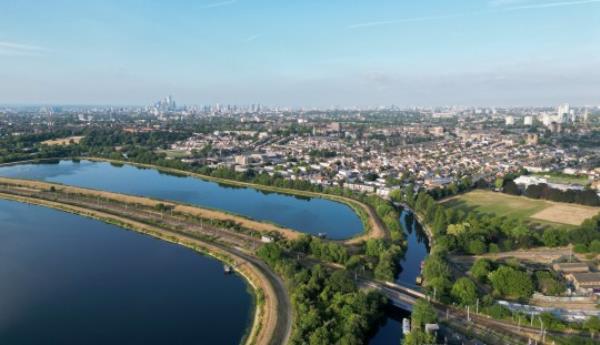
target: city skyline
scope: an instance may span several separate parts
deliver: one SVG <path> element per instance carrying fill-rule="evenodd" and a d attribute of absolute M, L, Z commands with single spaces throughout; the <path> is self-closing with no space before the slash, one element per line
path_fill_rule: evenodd
<path fill-rule="evenodd" d="M 518 106 L 553 105 L 565 102 L 584 105 L 599 105 L 600 65 L 600 48 L 594 44 L 594 38 L 600 37 L 600 29 L 593 25 L 600 17 L 600 0 L 569 1 L 511 0 L 470 1 L 450 4 L 438 0 L 406 5 L 388 1 L 359 1 L 351 7 L 340 1 L 322 3 L 310 1 L 294 4 L 233 0 L 221 1 L 158 3 L 151 6 L 133 1 L 122 3 L 114 1 L 93 4 L 64 1 L 47 4 L 34 1 L 0 2 L 0 104 L 93 104 L 138 105 L 150 104 L 167 94 L 174 94 L 180 104 L 274 104 L 311 107 L 397 105 L 401 107 L 457 105 L 476 106 Z"/>

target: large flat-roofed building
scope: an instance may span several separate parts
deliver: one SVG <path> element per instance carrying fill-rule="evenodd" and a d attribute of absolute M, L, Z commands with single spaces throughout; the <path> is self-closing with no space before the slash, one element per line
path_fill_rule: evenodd
<path fill-rule="evenodd" d="M 589 293 L 600 292 L 600 272 L 589 272 L 585 273 L 571 273 L 566 275 L 567 279 L 571 281 L 577 290 L 585 293 Z"/>
<path fill-rule="evenodd" d="M 564 274 L 575 273 L 585 273 L 590 271 L 589 265 L 586 263 L 582 263 L 578 262 L 576 263 L 557 263 L 553 265 L 553 269 L 558 272 L 560 272 Z"/>

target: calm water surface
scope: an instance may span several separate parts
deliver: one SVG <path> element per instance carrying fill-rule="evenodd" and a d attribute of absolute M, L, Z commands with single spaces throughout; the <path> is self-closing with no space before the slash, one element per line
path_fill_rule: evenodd
<path fill-rule="evenodd" d="M 416 278 L 420 273 L 420 267 L 421 263 L 426 257 L 428 253 L 428 245 L 427 238 L 421 226 L 411 212 L 407 210 L 402 210 L 400 218 L 400 222 L 407 236 L 408 247 L 404 257 L 400 262 L 401 267 L 401 271 L 395 282 L 405 285 L 415 285 Z M 399 345 L 402 338 L 402 317 L 410 318 L 410 313 L 395 309 L 388 313 L 388 318 L 368 344 L 372 345 Z"/>
<path fill-rule="evenodd" d="M 119 167 L 107 163 L 84 161 L 78 162 L 62 161 L 58 164 L 27 164 L 4 167 L 0 168 L 0 176 L 43 180 L 90 188 L 100 189 L 114 192 L 168 199 L 231 212 L 258 220 L 271 222 L 312 234 L 323 232 L 333 239 L 345 239 L 362 232 L 362 222 L 349 206 L 322 198 L 306 198 L 274 193 L 266 193 L 250 188 L 233 187 L 190 177 L 179 177 L 162 173 L 152 169 L 143 169 L 127 165 Z"/>
<path fill-rule="evenodd" d="M 53 344 L 89 344 L 93 345 L 118 344 L 239 344 L 251 322 L 253 307 L 252 297 L 244 280 L 237 275 L 223 275 L 222 263 L 182 247 L 118 228 L 101 222 L 41 207 L 0 200 L 0 344 L 22 345 Z"/>

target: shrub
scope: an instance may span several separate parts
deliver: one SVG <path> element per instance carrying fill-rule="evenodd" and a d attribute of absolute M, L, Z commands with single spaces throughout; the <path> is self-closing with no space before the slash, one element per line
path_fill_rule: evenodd
<path fill-rule="evenodd" d="M 477 298 L 477 289 L 475 284 L 469 278 L 463 277 L 455 282 L 452 287 L 451 291 L 451 295 L 455 301 L 464 306 L 474 304 Z"/>
<path fill-rule="evenodd" d="M 471 268 L 469 272 L 476 279 L 480 281 L 485 281 L 491 269 L 491 264 L 488 260 L 484 259 L 478 259 Z"/>

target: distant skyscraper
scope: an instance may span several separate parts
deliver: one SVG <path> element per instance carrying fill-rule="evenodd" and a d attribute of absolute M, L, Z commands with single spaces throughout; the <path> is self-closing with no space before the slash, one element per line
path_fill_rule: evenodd
<path fill-rule="evenodd" d="M 569 113 L 569 118 L 572 123 L 575 123 L 577 120 L 577 115 L 573 109 L 571 109 Z"/>
<path fill-rule="evenodd" d="M 505 123 L 507 126 L 511 126 L 514 125 L 515 121 L 514 122 L 514 117 L 512 116 L 506 116 L 505 119 Z"/>
<path fill-rule="evenodd" d="M 533 117 L 531 116 L 525 116 L 524 119 L 524 124 L 525 126 L 529 126 L 533 125 Z"/>
<path fill-rule="evenodd" d="M 158 111 L 159 112 L 164 112 L 175 111 L 176 109 L 176 104 L 172 96 L 170 95 L 159 101 L 154 104 L 154 109 Z"/>
<path fill-rule="evenodd" d="M 558 106 L 557 114 L 558 116 L 559 122 L 563 123 L 566 122 L 570 113 L 570 105 L 567 103 L 563 103 Z"/>

